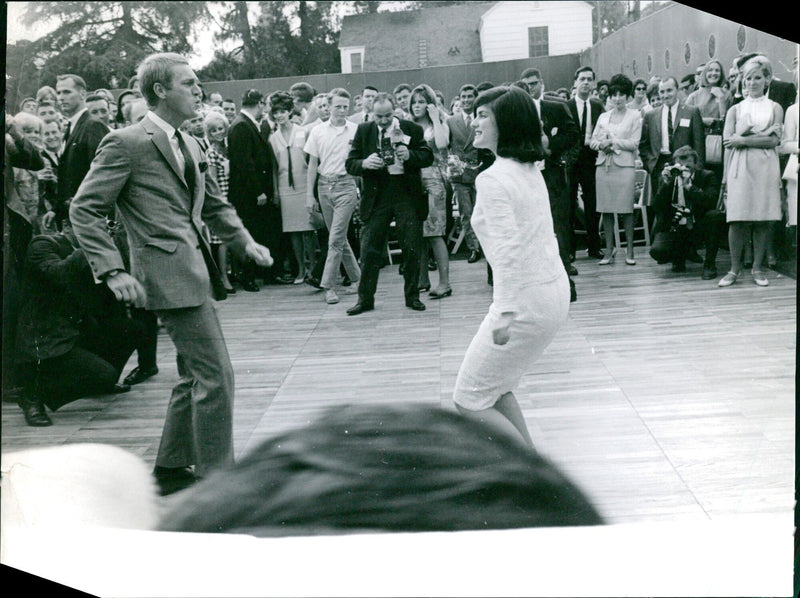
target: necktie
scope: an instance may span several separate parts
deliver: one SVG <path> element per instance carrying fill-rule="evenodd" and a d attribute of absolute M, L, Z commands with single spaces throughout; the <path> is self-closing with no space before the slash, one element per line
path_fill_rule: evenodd
<path fill-rule="evenodd" d="M 364 114 L 363 122 L 368 122 L 369 116 L 369 114 L 367 113 Z"/>
<path fill-rule="evenodd" d="M 180 131 L 176 130 L 176 136 L 178 140 L 180 149 L 184 157 L 185 166 L 184 171 L 184 178 L 189 189 L 191 198 L 193 199 L 195 186 L 195 166 L 182 135 Z"/>
<path fill-rule="evenodd" d="M 288 183 L 291 188 L 294 188 L 293 174 L 292 169 L 292 164 L 291 147 L 290 143 L 287 143 L 286 148 L 287 152 L 288 166 Z"/>
<path fill-rule="evenodd" d="M 581 123 L 580 132 L 583 143 L 585 143 L 587 126 L 587 103 L 586 100 L 583 104 L 581 119 Z"/>
<path fill-rule="evenodd" d="M 472 116 L 468 113 L 467 112 L 466 119 L 466 124 L 468 128 L 471 126 L 472 118 Z"/>
<path fill-rule="evenodd" d="M 672 152 L 674 151 L 673 144 L 673 124 L 672 111 L 671 107 L 667 107 L 668 114 L 668 118 L 667 123 L 668 133 L 669 151 Z"/>
<path fill-rule="evenodd" d="M 68 140 L 71 133 L 71 128 L 72 122 L 68 120 L 65 132 L 63 139 L 66 144 L 67 139 Z"/>

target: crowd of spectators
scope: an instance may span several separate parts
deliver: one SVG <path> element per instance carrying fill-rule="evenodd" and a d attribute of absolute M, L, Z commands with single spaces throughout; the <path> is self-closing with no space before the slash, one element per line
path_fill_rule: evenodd
<path fill-rule="evenodd" d="M 681 77 L 653 77 L 648 81 L 611 73 L 601 79 L 589 65 L 577 69 L 571 89 L 546 90 L 541 72 L 532 68 L 499 85 L 520 87 L 533 98 L 546 136 L 547 157 L 543 164 L 559 251 L 570 279 L 578 274 L 575 263 L 581 238 L 589 257 L 610 266 L 616 254 L 613 232 L 620 214 L 627 242 L 625 263 L 634 266 L 634 172 L 646 169 L 653 199 L 653 257 L 676 272 L 686 272 L 687 263 L 702 263 L 702 279 L 715 280 L 717 249 L 725 246 L 731 250 L 731 268 L 717 283 L 729 287 L 750 267 L 755 285 L 768 286 L 767 271 L 785 250 L 783 239 L 796 235 L 797 193 L 797 86 L 775 79 L 769 58 L 760 54 L 738 55 L 729 68 L 713 59 Z M 206 232 L 227 294 L 259 291 L 262 284 L 306 284 L 325 291 L 325 301 L 332 304 L 359 287 L 359 301 L 352 315 L 368 309 L 376 280 L 361 281 L 365 247 L 384 246 L 390 231 L 364 225 L 363 197 L 372 193 L 369 157 L 348 155 L 360 125 L 378 120 L 399 123 L 388 151 L 378 159 L 419 160 L 419 181 L 427 204 L 395 229 L 404 256 L 399 271 L 406 276 L 406 305 L 421 311 L 420 291 L 437 300 L 451 296 L 448 239 L 462 236 L 469 264 L 482 260 L 481 248 L 469 224 L 475 201 L 475 178 L 493 159 L 472 146 L 473 105 L 481 92 L 496 86 L 491 82 L 465 82 L 453 99 L 423 82 L 408 82 L 383 91 L 370 83 L 357 90 L 317 90 L 303 82 L 270 94 L 251 88 L 240 99 L 205 92 L 198 116 L 185 122 L 181 131 L 196 138 L 207 159 L 207 170 L 257 241 L 268 247 L 276 263 L 267 269 L 234 258 L 210 228 Z M 149 111 L 135 76 L 121 93 L 102 89 L 89 90 L 80 75 L 64 74 L 20 103 L 18 113 L 6 119 L 5 205 L 9 230 L 4 265 L 4 396 L 17 397 L 29 425 L 50 425 L 46 410 L 90 394 L 122 391 L 155 375 L 155 316 L 145 313 L 111 313 L 106 296 L 83 301 L 92 286 L 90 271 L 70 232 L 69 203 L 90 167 L 98 145 L 107 131 L 136 125 Z M 423 130 L 420 152 L 406 157 L 397 146 L 407 144 L 406 121 Z M 58 373 L 67 359 L 93 371 L 68 380 Z M 118 244 L 125 245 L 125 228 L 114 213 L 106 216 Z M 127 342 L 105 345 L 96 338 L 99 329 L 116 331 Z M 135 349 L 140 363 L 121 384 L 117 379 Z M 392 259 L 387 249 L 380 255 L 380 266 Z M 572 300 L 578 299 L 575 284 L 570 280 Z"/>

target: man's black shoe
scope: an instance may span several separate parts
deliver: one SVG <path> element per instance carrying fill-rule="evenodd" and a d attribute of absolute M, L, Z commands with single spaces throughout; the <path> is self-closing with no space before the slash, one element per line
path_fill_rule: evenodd
<path fill-rule="evenodd" d="M 427 307 L 418 299 L 406 302 L 406 306 L 413 310 L 418 311 L 424 311 Z"/>
<path fill-rule="evenodd" d="M 481 259 L 481 252 L 478 250 L 474 250 L 470 252 L 468 259 L 468 263 L 474 263 Z"/>
<path fill-rule="evenodd" d="M 260 288 L 256 282 L 251 280 L 252 281 L 245 281 L 241 282 L 241 286 L 244 291 L 253 292 L 259 292 Z"/>
<path fill-rule="evenodd" d="M 604 257 L 604 253 L 600 250 L 598 249 L 588 250 L 588 256 L 592 258 L 598 259 L 602 259 Z"/>
<path fill-rule="evenodd" d="M 350 308 L 346 311 L 347 315 L 358 315 L 364 312 L 373 310 L 375 305 L 361 302 L 357 302 L 354 306 Z"/>
<path fill-rule="evenodd" d="M 155 366 L 151 368 L 143 368 L 137 366 L 125 377 L 124 382 L 127 385 L 135 385 L 144 381 L 150 378 L 158 373 L 159 369 Z"/>
<path fill-rule="evenodd" d="M 293 284 L 294 278 L 291 274 L 284 274 L 279 276 L 274 277 L 271 281 L 274 284 L 278 284 L 282 285 Z"/>
<path fill-rule="evenodd" d="M 715 267 L 704 266 L 701 276 L 702 280 L 710 280 L 714 279 L 719 275 Z"/>
<path fill-rule="evenodd" d="M 118 383 L 113 386 L 109 394 L 121 394 L 130 391 L 131 387 L 129 384 L 125 383 L 120 384 Z"/>
<path fill-rule="evenodd" d="M 684 272 L 686 271 L 686 267 L 684 262 L 675 262 L 672 266 L 671 271 L 677 273 Z"/>
<path fill-rule="evenodd" d="M 569 281 L 570 285 L 570 302 L 574 302 L 577 300 L 577 296 L 576 289 L 574 282 L 571 280 Z"/>
<path fill-rule="evenodd" d="M 322 289 L 321 285 L 321 281 L 317 278 L 310 275 L 304 276 L 304 283 L 313 287 L 317 289 Z"/>
<path fill-rule="evenodd" d="M 696 251 L 692 251 L 687 255 L 686 259 L 691 262 L 696 263 L 703 263 L 703 259 Z"/>
<path fill-rule="evenodd" d="M 573 276 L 577 276 L 579 273 L 577 269 L 572 264 L 568 264 L 567 271 L 568 275 Z"/>
<path fill-rule="evenodd" d="M 21 405 L 26 423 L 30 426 L 35 427 L 44 427 L 52 425 L 52 421 L 47 414 L 44 405 L 37 401 L 30 401 L 22 400 Z"/>
<path fill-rule="evenodd" d="M 159 487 L 160 495 L 166 496 L 187 488 L 195 483 L 197 479 L 193 471 L 190 467 L 181 467 L 175 468 L 156 466 L 154 469 L 153 474 Z"/>

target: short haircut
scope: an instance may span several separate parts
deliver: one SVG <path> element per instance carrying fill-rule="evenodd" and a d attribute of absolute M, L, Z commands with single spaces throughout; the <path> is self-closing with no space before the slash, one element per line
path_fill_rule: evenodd
<path fill-rule="evenodd" d="M 497 156 L 511 158 L 524 163 L 530 163 L 544 159 L 544 151 L 541 139 L 542 129 L 536 108 L 530 96 L 518 87 L 495 87 L 480 94 L 476 100 L 473 111 L 477 115 L 477 108 L 486 105 L 494 116 L 498 131 Z"/>
<path fill-rule="evenodd" d="M 600 89 L 603 86 L 608 87 L 609 85 L 609 81 L 605 80 L 598 80 L 596 84 L 596 89 Z"/>
<path fill-rule="evenodd" d="M 331 90 L 326 94 L 320 94 L 322 95 L 326 95 L 329 102 L 330 103 L 334 97 L 340 97 L 347 98 L 349 101 L 351 98 L 350 93 L 344 88 L 338 87 L 340 88 L 335 88 Z"/>
<path fill-rule="evenodd" d="M 609 82 L 609 95 L 612 96 L 619 92 L 628 97 L 633 97 L 633 84 L 630 78 L 623 74 L 619 73 L 614 75 Z"/>
<path fill-rule="evenodd" d="M 574 74 L 574 79 L 572 80 L 576 81 L 581 73 L 586 72 L 591 72 L 593 81 L 596 77 L 594 70 L 589 66 L 582 66 L 577 69 Z"/>
<path fill-rule="evenodd" d="M 43 86 L 39 88 L 36 94 L 36 100 L 40 101 L 46 97 L 44 96 L 49 96 L 53 98 L 54 101 L 57 100 L 57 95 L 56 91 L 53 87 L 49 86 Z"/>
<path fill-rule="evenodd" d="M 312 86 L 306 82 L 297 82 L 291 86 L 289 91 L 291 95 L 299 101 L 304 103 L 311 102 L 316 92 Z"/>
<path fill-rule="evenodd" d="M 13 116 L 15 121 L 21 128 L 26 125 L 35 127 L 41 132 L 44 122 L 42 119 L 35 115 L 27 112 L 20 112 Z"/>
<path fill-rule="evenodd" d="M 395 87 L 392 93 L 396 94 L 403 90 L 406 90 L 410 92 L 412 91 L 412 86 L 406 83 L 401 83 Z"/>
<path fill-rule="evenodd" d="M 269 96 L 270 110 L 270 115 L 273 115 L 277 112 L 283 110 L 291 113 L 294 109 L 294 99 L 291 93 L 281 90 L 275 92 Z"/>
<path fill-rule="evenodd" d="M 371 85 L 365 85 L 362 91 L 362 95 L 363 93 L 363 91 L 370 90 L 372 90 L 376 92 L 376 93 L 380 91 L 375 87 Z"/>
<path fill-rule="evenodd" d="M 463 93 L 467 91 L 471 91 L 475 93 L 476 96 L 477 94 L 476 86 L 470 83 L 468 83 L 461 86 L 458 93 L 459 97 Z"/>
<path fill-rule="evenodd" d="M 133 89 L 136 84 L 139 80 L 139 76 L 138 75 L 134 75 L 129 79 L 127 88 L 129 89 Z"/>
<path fill-rule="evenodd" d="M 603 524 L 603 519 L 585 495 L 557 467 L 516 438 L 482 422 L 462 416 L 453 410 L 425 405 L 342 405 L 325 411 L 315 422 L 264 441 L 228 468 L 215 471 L 195 485 L 181 492 L 162 514 L 158 530 L 209 533 L 241 533 L 260 537 L 368 532 L 423 532 L 593 525 Z"/>
<path fill-rule="evenodd" d="M 478 83 L 476 86 L 476 92 L 479 93 L 483 91 L 493 88 L 491 87 L 495 87 L 494 84 L 488 81 L 483 81 L 485 82 Z"/>
<path fill-rule="evenodd" d="M 520 79 L 523 79 L 534 76 L 538 77 L 541 81 L 543 78 L 539 69 L 533 67 L 529 67 L 524 70 L 520 75 Z"/>
<path fill-rule="evenodd" d="M 158 105 L 159 99 L 154 89 L 154 84 L 159 83 L 167 88 L 171 88 L 174 67 L 180 65 L 189 65 L 188 60 L 179 54 L 175 53 L 159 53 L 147 56 L 138 66 L 137 73 L 140 90 L 148 105 L 152 107 Z"/>
<path fill-rule="evenodd" d="M 527 93 L 530 93 L 530 87 L 525 81 L 520 79 L 521 80 L 516 81 L 511 84 L 511 86 L 517 87 L 521 89 Z"/>
<path fill-rule="evenodd" d="M 87 86 L 84 79 L 78 75 L 72 74 L 62 74 L 57 76 L 57 82 L 65 80 L 71 80 L 75 87 L 85 90 L 87 90 Z"/>
<path fill-rule="evenodd" d="M 679 158 L 683 158 L 691 155 L 694 159 L 696 165 L 700 163 L 699 155 L 690 145 L 685 145 L 675 150 L 672 156 L 673 161 L 675 161 Z"/>
<path fill-rule="evenodd" d="M 110 104 L 106 96 L 95 92 L 87 96 L 85 100 L 86 103 L 93 101 L 105 101 L 110 108 Z"/>
<path fill-rule="evenodd" d="M 635 80 L 633 84 L 634 89 L 634 91 L 637 86 L 642 85 L 644 86 L 646 92 L 648 86 L 647 82 L 643 79 L 639 78 Z"/>
<path fill-rule="evenodd" d="M 672 81 L 673 82 L 676 89 L 679 87 L 677 79 L 673 76 L 667 76 L 660 81 L 659 86 L 670 81 Z"/>
<path fill-rule="evenodd" d="M 234 100 L 230 98 L 225 98 L 224 100 L 223 98 L 223 103 L 233 103 L 235 106 L 235 100 Z"/>
<path fill-rule="evenodd" d="M 373 101 L 373 108 L 377 103 L 389 102 L 393 108 L 396 108 L 396 104 L 393 95 L 386 92 L 379 92 L 375 97 Z"/>
<path fill-rule="evenodd" d="M 210 127 L 215 123 L 222 124 L 225 128 L 227 132 L 229 126 L 229 122 L 225 116 L 219 112 L 215 111 L 209 111 L 205 116 L 203 120 L 204 129 L 207 135 Z"/>
<path fill-rule="evenodd" d="M 257 105 L 263 100 L 264 96 L 261 91 L 254 89 L 249 89 L 244 92 L 242 99 L 242 107 L 252 107 Z"/>
<path fill-rule="evenodd" d="M 35 98 L 31 97 L 27 97 L 22 99 L 22 100 L 19 104 L 20 110 L 23 108 L 26 103 L 33 102 L 37 104 L 37 109 L 38 107 L 38 102 Z"/>
<path fill-rule="evenodd" d="M 741 69 L 746 62 L 752 58 L 759 55 L 758 53 L 753 52 L 742 54 L 733 60 L 735 64 L 738 69 Z"/>
<path fill-rule="evenodd" d="M 648 99 L 652 99 L 654 97 L 658 97 L 659 91 L 659 83 L 652 83 L 648 85 L 646 92 Z"/>
<path fill-rule="evenodd" d="M 565 94 L 568 98 L 570 95 L 570 90 L 564 87 L 563 87 L 556 89 L 556 94 L 558 95 Z"/>

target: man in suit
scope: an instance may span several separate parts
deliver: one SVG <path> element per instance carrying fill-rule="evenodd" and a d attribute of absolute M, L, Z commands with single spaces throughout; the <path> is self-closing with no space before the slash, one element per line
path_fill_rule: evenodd
<path fill-rule="evenodd" d="M 450 116 L 447 120 L 450 138 L 449 143 L 450 151 L 463 165 L 463 172 L 454 176 L 450 180 L 457 203 L 465 242 L 469 251 L 468 262 L 473 263 L 479 260 L 481 256 L 480 244 L 471 226 L 470 222 L 476 199 L 475 181 L 480 163 L 479 151 L 473 146 L 474 131 L 471 125 L 473 116 L 472 108 L 478 93 L 474 85 L 464 84 L 459 91 L 459 98 L 461 105 L 461 113 Z"/>
<path fill-rule="evenodd" d="M 574 122 L 578 124 L 579 132 L 579 150 L 576 161 L 570 172 L 570 253 L 575 255 L 575 238 L 574 231 L 577 223 L 578 187 L 580 186 L 584 212 L 588 256 L 600 260 L 603 256 L 599 234 L 599 216 L 596 211 L 596 184 L 595 180 L 597 152 L 591 149 L 589 144 L 593 130 L 600 115 L 604 110 L 602 103 L 591 97 L 596 75 L 591 67 L 585 66 L 576 70 L 574 78 L 576 93 L 567 103 Z"/>
<path fill-rule="evenodd" d="M 385 255 L 388 230 L 394 217 L 403 257 L 404 291 L 406 307 L 418 311 L 425 311 L 425 306 L 419 299 L 418 277 L 419 273 L 419 256 L 422 246 L 422 223 L 428 214 L 428 201 L 422 185 L 420 169 L 432 165 L 434 157 L 430 147 L 425 143 L 423 129 L 410 121 L 397 119 L 394 115 L 394 100 L 390 94 L 381 93 L 376 96 L 373 106 L 374 121 L 360 124 L 357 128 L 345 166 L 348 174 L 363 177 L 363 191 L 359 217 L 363 220 L 362 237 L 362 270 L 358 290 L 359 299 L 356 305 L 347 310 L 348 315 L 355 315 L 374 309 L 374 299 L 379 273 Z"/>
<path fill-rule="evenodd" d="M 372 112 L 373 110 L 374 100 L 378 93 L 378 89 L 370 85 L 366 85 L 362 91 L 361 100 L 361 110 L 349 116 L 346 120 L 359 124 L 371 121 L 373 117 Z"/>
<path fill-rule="evenodd" d="M 109 131 L 108 127 L 98 120 L 91 118 L 86 105 L 86 84 L 80 76 L 69 74 L 57 76 L 56 91 L 62 114 L 68 119 L 64 135 L 64 148 L 59 160 L 58 175 L 58 198 L 52 210 L 44 215 L 43 221 L 44 227 L 49 228 L 55 218 L 55 225 L 60 231 L 62 223 L 68 216 L 70 202 L 88 171 L 97 149 L 101 141 Z"/>
<path fill-rule="evenodd" d="M 675 149 L 688 145 L 698 154 L 698 168 L 702 168 L 705 161 L 705 139 L 702 118 L 698 108 L 678 102 L 678 83 L 674 77 L 668 77 L 659 82 L 659 96 L 662 102 L 662 106 L 647 113 L 644 118 L 639 149 L 640 157 L 650 175 L 653 194 L 657 192 L 659 178 L 665 165 L 669 163 Z"/>
<path fill-rule="evenodd" d="M 579 135 L 578 128 L 570 113 L 566 102 L 560 99 L 543 97 L 544 82 L 540 72 L 534 68 L 528 68 L 521 74 L 521 81 L 527 84 L 542 124 L 542 130 L 548 141 L 546 148 L 547 155 L 542 172 L 548 191 L 554 229 L 558 242 L 560 256 L 570 281 L 571 301 L 575 301 L 577 297 L 574 283 L 570 277 L 579 274 L 570 259 L 571 245 L 569 240 L 570 220 L 570 187 L 568 174 L 576 160 L 579 150 Z"/>
<path fill-rule="evenodd" d="M 228 134 L 228 155 L 230 166 L 229 198 L 245 226 L 257 242 L 268 246 L 280 269 L 279 251 L 282 228 L 279 204 L 274 176 L 276 164 L 271 146 L 259 128 L 259 122 L 263 114 L 266 101 L 260 90 L 250 89 L 244 93 L 241 111 L 232 124 Z M 260 290 L 256 282 L 257 270 L 255 262 L 239 263 L 238 279 L 243 289 L 254 293 Z"/>
<path fill-rule="evenodd" d="M 206 175 L 207 163 L 195 139 L 177 130 L 184 121 L 194 117 L 202 102 L 198 79 L 183 56 L 169 53 L 148 55 L 138 67 L 139 86 L 151 110 L 139 123 L 110 133 L 101 144 L 91 168 L 70 207 L 70 220 L 96 279 L 107 285 L 118 301 L 155 311 L 175 344 L 180 381 L 172 390 L 154 473 L 164 495 L 179 490 L 215 468 L 233 463 L 232 417 L 234 386 L 233 371 L 212 297 L 224 298 L 224 287 L 203 232 L 203 221 L 235 252 L 265 267 L 273 263 L 268 249 L 254 241 L 233 208 L 221 195 L 214 178 Z M 107 229 L 105 217 L 116 209 L 125 226 L 131 253 L 131 274 L 125 272 L 123 259 Z"/>
<path fill-rule="evenodd" d="M 660 263 L 672 261 L 672 272 L 685 272 L 685 264 L 692 247 L 700 245 L 705 246 L 705 256 L 701 279 L 711 280 L 717 277 L 716 258 L 719 245 L 725 234 L 725 215 L 716 209 L 720 187 L 720 182 L 712 171 L 697 168 L 698 157 L 696 152 L 687 145 L 674 151 L 672 164 L 680 167 L 680 172 L 665 168 L 660 175 L 659 188 L 653 200 L 653 210 L 656 217 L 656 232 L 672 233 L 671 252 L 659 252 L 655 244 L 651 250 L 651 256 Z M 679 192 L 688 214 L 679 209 Z"/>
<path fill-rule="evenodd" d="M 773 78 L 770 83 L 766 95 L 771 100 L 779 104 L 785 114 L 788 107 L 795 102 L 797 92 L 794 83 L 781 81 Z M 734 95 L 734 104 L 739 102 L 744 98 L 741 94 L 741 81 L 738 75 L 745 63 L 752 58 L 764 55 L 757 53 L 749 53 L 736 57 L 733 62 L 733 67 L 736 69 L 737 77 L 735 88 L 731 90 Z"/>

